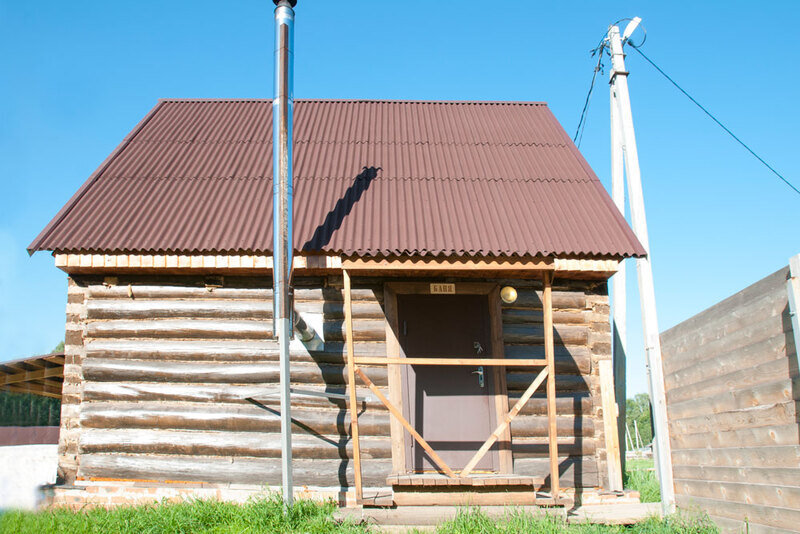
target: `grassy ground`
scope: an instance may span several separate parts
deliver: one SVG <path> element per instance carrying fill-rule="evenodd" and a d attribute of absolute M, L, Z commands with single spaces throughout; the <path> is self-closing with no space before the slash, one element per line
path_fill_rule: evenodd
<path fill-rule="evenodd" d="M 277 498 L 254 501 L 241 505 L 211 501 L 115 508 L 110 510 L 98 509 L 76 512 L 63 509 L 38 512 L 10 512 L 0 516 L 0 532 L 48 534 L 99 533 L 140 534 L 181 533 L 247 534 L 280 532 L 285 533 L 328 533 L 345 534 L 375 532 L 369 525 L 337 521 L 332 515 L 336 507 L 333 503 L 321 504 L 304 501 L 297 502 L 289 514 L 284 514 L 281 500 Z M 665 520 L 653 519 L 628 527 L 595 525 L 567 525 L 563 520 L 549 516 L 535 516 L 510 509 L 509 514 L 503 519 L 490 519 L 480 511 L 466 509 L 452 520 L 437 526 L 438 534 L 459 534 L 463 533 L 500 534 L 519 532 L 581 534 L 709 534 L 719 532 L 708 520 L 698 516 L 676 515 Z"/>
<path fill-rule="evenodd" d="M 625 488 L 639 491 L 642 502 L 660 502 L 660 487 L 654 469 L 654 461 L 651 459 L 637 459 L 633 460 L 626 460 L 626 470 L 624 484 Z"/>

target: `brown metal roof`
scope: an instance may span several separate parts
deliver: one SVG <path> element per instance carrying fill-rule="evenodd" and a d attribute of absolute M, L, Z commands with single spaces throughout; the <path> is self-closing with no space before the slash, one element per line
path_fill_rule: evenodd
<path fill-rule="evenodd" d="M 296 250 L 354 255 L 602 256 L 618 257 L 644 254 L 643 249 L 615 207 L 600 182 L 545 104 L 529 102 L 462 102 L 299 100 L 295 102 L 294 177 L 294 242 Z M 272 171 L 271 100 L 165 100 L 158 103 L 61 210 L 29 247 L 29 251 L 175 253 L 272 253 Z"/>

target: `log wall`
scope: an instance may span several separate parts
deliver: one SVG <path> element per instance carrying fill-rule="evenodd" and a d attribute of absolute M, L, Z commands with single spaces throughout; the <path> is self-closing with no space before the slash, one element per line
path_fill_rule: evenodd
<path fill-rule="evenodd" d="M 796 532 L 800 521 L 800 441 L 798 411 L 800 388 L 796 352 L 789 313 L 786 282 L 789 270 L 785 268 L 661 334 L 677 504 L 686 507 L 701 507 L 724 529 L 739 532 L 747 518 L 750 532 Z"/>
<path fill-rule="evenodd" d="M 264 277 L 225 277 L 223 287 L 206 286 L 204 277 L 74 277 L 70 280 L 60 468 L 67 478 L 116 478 L 250 484 L 280 484 L 280 458 L 277 343 L 272 336 L 271 279 Z M 556 282 L 554 294 L 556 334 L 557 404 L 563 486 L 593 487 L 599 485 L 598 466 L 605 462 L 596 360 L 611 357 L 605 282 Z M 310 348 L 295 339 L 291 348 L 293 388 L 345 393 L 343 283 L 340 276 L 296 279 L 296 308 L 326 342 Z M 293 396 L 293 453 L 296 484 L 347 488 L 353 483 L 349 423 L 345 401 L 306 396 Z M 541 282 L 501 281 L 518 287 L 519 301 L 503 308 L 503 335 L 508 358 L 543 357 Z M 360 404 L 359 424 L 365 486 L 383 486 L 392 466 L 388 411 L 361 386 L 357 394 L 368 399 Z M 515 473 L 548 475 L 546 405 L 543 392 L 533 398 L 512 424 Z M 355 355 L 385 356 L 385 319 L 383 309 L 383 279 L 354 278 L 353 298 Z M 507 369 L 509 396 L 513 403 L 534 377 L 526 368 Z M 365 369 L 372 380 L 387 393 L 387 372 L 384 366 Z"/>

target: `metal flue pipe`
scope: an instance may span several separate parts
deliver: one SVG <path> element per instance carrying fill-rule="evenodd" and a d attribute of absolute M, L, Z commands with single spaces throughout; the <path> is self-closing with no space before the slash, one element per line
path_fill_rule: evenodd
<path fill-rule="evenodd" d="M 289 345 L 292 332 L 292 309 L 290 285 L 292 262 L 292 208 L 293 198 L 292 173 L 293 62 L 294 0 L 273 0 L 276 6 L 274 13 L 275 31 L 273 122 L 273 279 L 274 331 L 279 341 L 281 433 L 282 455 L 281 459 L 283 500 L 290 507 L 293 500 L 291 427 L 290 373 Z"/>

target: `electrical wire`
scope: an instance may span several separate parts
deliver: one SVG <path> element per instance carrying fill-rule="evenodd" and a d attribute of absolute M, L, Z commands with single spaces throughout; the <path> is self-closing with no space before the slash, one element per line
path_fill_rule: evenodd
<path fill-rule="evenodd" d="M 586 96 L 584 104 L 573 140 L 577 147 L 580 147 L 581 142 L 586 123 L 586 117 L 598 72 L 603 72 L 603 50 L 605 46 L 604 40 L 592 52 L 593 57 L 596 53 L 598 56 L 598 62 L 594 70 L 589 90 Z"/>
<path fill-rule="evenodd" d="M 668 75 L 653 61 L 638 48 L 642 43 L 638 45 L 628 42 L 634 50 L 638 53 L 652 66 L 674 86 L 699 108 L 718 125 L 752 155 L 765 166 L 795 192 L 800 194 L 800 190 L 769 164 L 719 120 L 706 108 L 702 105 Z"/>

